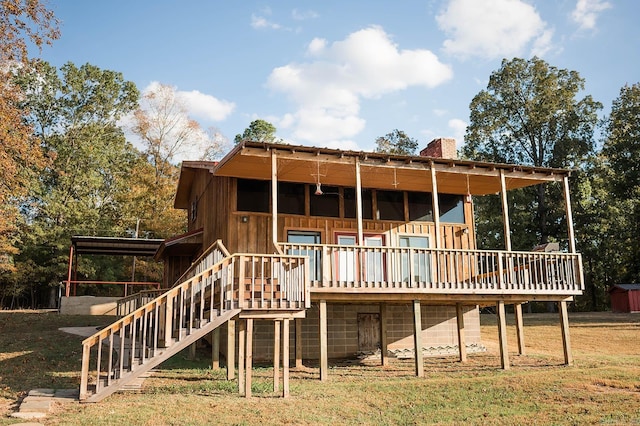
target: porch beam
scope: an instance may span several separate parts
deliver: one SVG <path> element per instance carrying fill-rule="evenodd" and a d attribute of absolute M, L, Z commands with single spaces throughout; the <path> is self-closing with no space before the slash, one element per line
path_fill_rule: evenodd
<path fill-rule="evenodd" d="M 360 166 L 360 161 L 359 157 L 355 157 L 355 162 L 356 186 L 356 209 L 357 227 L 358 245 L 364 245 L 363 236 L 363 221 L 362 208 L 363 210 L 362 193 L 361 175 Z"/>
<path fill-rule="evenodd" d="M 414 300 L 413 303 L 414 325 L 414 345 L 415 371 L 417 377 L 424 377 L 424 365 L 422 349 L 423 345 L 422 340 L 422 332 L 421 309 L 421 304 L 419 300 Z"/>
<path fill-rule="evenodd" d="M 464 322 L 464 311 L 462 303 L 456 303 L 457 327 L 458 338 L 459 354 L 459 359 L 461 363 L 467 362 L 466 341 L 465 337 Z"/>
<path fill-rule="evenodd" d="M 568 230 L 568 234 L 569 250 L 570 253 L 576 253 L 575 237 L 574 232 L 574 227 L 572 213 L 568 176 L 564 176 L 563 181 L 564 196 L 566 212 L 566 218 Z"/>
<path fill-rule="evenodd" d="M 235 334 L 235 320 L 229 320 L 227 323 L 227 345 L 226 356 L 227 380 L 233 380 L 235 377 L 235 341 L 236 343 Z"/>
<path fill-rule="evenodd" d="M 509 216 L 509 212 L 507 200 L 507 193 L 505 175 L 503 169 L 500 169 L 499 173 L 501 189 L 501 196 L 502 208 L 504 231 L 505 249 L 510 252 L 512 249 L 510 230 Z"/>
<path fill-rule="evenodd" d="M 523 312 L 521 303 L 514 304 L 514 309 L 516 329 L 517 336 L 518 350 L 519 355 L 525 355 L 524 329 L 523 324 Z"/>
<path fill-rule="evenodd" d="M 501 364 L 501 368 L 505 370 L 510 369 L 507 340 L 506 319 L 504 300 L 499 300 L 497 303 L 497 315 L 498 325 L 499 341 Z"/>
<path fill-rule="evenodd" d="M 380 308 L 381 344 L 381 366 L 389 366 L 389 358 L 387 355 L 388 340 L 387 337 L 387 327 L 388 307 L 384 302 L 380 304 Z"/>
<path fill-rule="evenodd" d="M 274 247 L 278 247 L 278 222 L 277 218 L 278 210 L 278 192 L 277 161 L 277 157 L 276 150 L 271 150 L 271 167 L 272 205 L 272 240 Z"/>
<path fill-rule="evenodd" d="M 302 318 L 296 318 L 295 321 L 295 369 L 302 369 L 303 365 L 303 358 L 302 351 L 303 353 L 302 330 Z"/>
<path fill-rule="evenodd" d="M 565 361 L 565 365 L 569 366 L 573 365 L 573 360 L 570 339 L 569 327 L 567 305 L 566 301 L 560 301 L 558 304 L 562 337 L 564 357 Z"/>
<path fill-rule="evenodd" d="M 435 248 L 441 248 L 442 243 L 441 242 L 440 216 L 439 205 L 438 189 L 436 173 L 436 169 L 431 162 L 431 172 L 432 194 L 433 216 L 435 232 Z"/>
<path fill-rule="evenodd" d="M 319 305 L 319 328 L 320 362 L 320 380 L 325 382 L 328 378 L 328 358 L 327 335 L 327 304 L 326 300 L 320 300 Z"/>

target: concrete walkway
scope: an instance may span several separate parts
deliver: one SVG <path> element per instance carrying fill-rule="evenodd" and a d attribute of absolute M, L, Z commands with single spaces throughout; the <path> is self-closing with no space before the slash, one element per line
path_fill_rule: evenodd
<path fill-rule="evenodd" d="M 19 410 L 11 414 L 11 417 L 29 420 L 42 419 L 49 413 L 54 403 L 64 403 L 77 402 L 79 394 L 78 389 L 35 389 L 30 391 L 20 404 Z M 33 425 L 39 423 L 22 423 L 19 425 Z"/>

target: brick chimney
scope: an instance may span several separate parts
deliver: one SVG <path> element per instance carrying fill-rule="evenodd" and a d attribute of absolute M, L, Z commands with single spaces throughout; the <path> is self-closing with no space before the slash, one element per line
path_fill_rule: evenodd
<path fill-rule="evenodd" d="M 452 138 L 436 138 L 429 143 L 426 148 L 420 151 L 420 156 L 441 158 L 452 159 L 457 159 L 456 141 Z"/>

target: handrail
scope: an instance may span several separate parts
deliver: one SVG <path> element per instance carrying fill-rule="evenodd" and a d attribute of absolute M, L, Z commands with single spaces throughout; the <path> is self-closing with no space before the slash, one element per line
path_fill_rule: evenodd
<path fill-rule="evenodd" d="M 184 281 L 187 277 L 192 276 L 198 267 L 206 267 L 206 264 L 211 265 L 218 262 L 223 258 L 231 256 L 229 252 L 223 244 L 222 240 L 218 239 L 207 248 L 190 266 L 174 283 L 172 287 Z"/>
<path fill-rule="evenodd" d="M 152 290 L 143 290 L 128 296 L 118 299 L 116 309 L 116 315 L 121 316 L 126 315 L 137 309 L 149 301 L 157 297 L 169 289 L 154 289 Z"/>
<path fill-rule="evenodd" d="M 337 245 L 280 243 L 285 253 L 307 255 L 310 260 L 310 283 L 312 291 L 351 291 L 355 289 L 389 292 L 456 293 L 463 294 L 558 294 L 577 295 L 584 290 L 581 255 L 572 253 L 450 249 L 396 247 L 351 246 Z"/>
<path fill-rule="evenodd" d="M 227 256 L 213 264 L 205 267 L 210 260 L 207 256 L 201 258 L 200 263 L 193 269 L 194 275 L 110 325 L 82 341 L 83 348 L 80 393 L 80 399 L 84 400 L 87 396 L 90 370 L 94 372 L 96 391 L 133 370 L 170 345 L 190 335 L 195 330 L 212 321 L 218 316 L 231 310 L 279 310 L 298 311 L 310 307 L 307 257 L 292 255 L 262 255 L 245 253 Z M 101 378 L 106 378 L 106 384 L 101 383 Z M 101 356 L 106 351 L 106 359 Z"/>

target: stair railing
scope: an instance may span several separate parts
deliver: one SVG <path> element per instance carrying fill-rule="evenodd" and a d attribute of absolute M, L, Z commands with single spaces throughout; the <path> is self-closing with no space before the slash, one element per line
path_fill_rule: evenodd
<path fill-rule="evenodd" d="M 226 311 L 237 309 L 254 309 L 271 310 L 275 309 L 300 310 L 310 307 L 307 256 L 235 254 L 224 258 L 206 268 L 202 265 L 196 265 L 193 276 L 136 310 L 84 340 L 83 347 L 80 389 L 80 401 L 85 400 L 89 395 L 89 382 L 95 383 L 95 393 L 108 386 L 117 385 L 118 380 L 134 372 L 136 368 L 162 353 L 168 347 L 179 342 Z M 206 254 L 199 262 L 211 262 Z"/>

